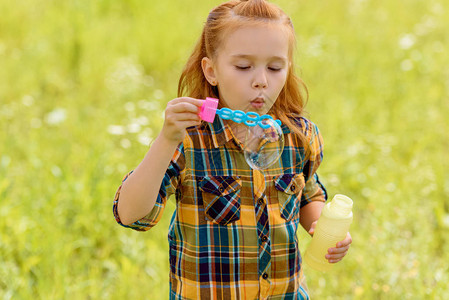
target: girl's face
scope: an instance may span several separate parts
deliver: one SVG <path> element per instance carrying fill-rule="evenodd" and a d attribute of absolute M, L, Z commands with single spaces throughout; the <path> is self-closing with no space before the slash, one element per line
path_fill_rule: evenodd
<path fill-rule="evenodd" d="M 234 110 L 254 111 L 262 115 L 267 113 L 273 105 L 285 84 L 288 72 L 289 62 L 288 56 L 289 42 L 287 33 L 278 23 L 268 25 L 261 25 L 249 26 L 238 29 L 226 36 L 217 52 L 216 59 L 203 58 L 202 64 L 204 73 L 209 83 L 217 83 L 221 104 Z"/>

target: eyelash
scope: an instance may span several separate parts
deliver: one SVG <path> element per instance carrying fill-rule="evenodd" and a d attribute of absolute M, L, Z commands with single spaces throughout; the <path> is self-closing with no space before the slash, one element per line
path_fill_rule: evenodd
<path fill-rule="evenodd" d="M 251 67 L 249 66 L 244 67 L 240 66 L 236 66 L 235 65 L 236 69 L 244 71 L 245 70 L 247 70 Z M 276 72 L 280 71 L 282 69 L 280 68 L 273 68 L 269 67 L 268 69 L 271 71 Z"/>

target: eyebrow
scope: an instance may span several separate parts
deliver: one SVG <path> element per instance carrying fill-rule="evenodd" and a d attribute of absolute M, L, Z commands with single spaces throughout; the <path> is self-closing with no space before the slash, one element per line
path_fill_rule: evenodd
<path fill-rule="evenodd" d="M 256 57 L 252 55 L 242 54 L 234 54 L 236 55 L 231 55 L 232 58 L 240 58 L 253 59 Z M 288 59 L 286 57 L 280 56 L 273 56 L 269 58 L 273 60 L 280 60 L 286 62 Z"/>

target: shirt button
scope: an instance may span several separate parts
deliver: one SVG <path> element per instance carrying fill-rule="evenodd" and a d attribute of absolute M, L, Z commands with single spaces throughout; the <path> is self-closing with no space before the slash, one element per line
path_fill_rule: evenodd
<path fill-rule="evenodd" d="M 263 236 L 261 240 L 263 241 L 261 242 L 265 242 L 269 239 L 265 236 Z"/>
<path fill-rule="evenodd" d="M 258 200 L 258 204 L 261 205 L 263 204 L 263 198 L 261 198 Z"/>
<path fill-rule="evenodd" d="M 220 187 L 219 190 L 220 192 L 224 192 L 224 188 L 222 187 Z"/>
<path fill-rule="evenodd" d="M 291 191 L 295 191 L 296 188 L 295 185 L 292 185 L 291 187 Z"/>
<path fill-rule="evenodd" d="M 267 279 L 268 278 L 268 274 L 266 273 L 265 272 L 262 276 L 263 279 Z"/>

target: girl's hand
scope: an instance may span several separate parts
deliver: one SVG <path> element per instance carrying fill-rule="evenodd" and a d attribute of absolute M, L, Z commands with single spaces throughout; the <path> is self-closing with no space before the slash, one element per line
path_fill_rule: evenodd
<path fill-rule="evenodd" d="M 199 112 L 202 104 L 204 100 L 202 100 L 186 97 L 182 97 L 180 98 L 176 98 L 168 102 L 165 112 L 165 118 L 163 126 L 160 135 L 164 137 L 167 141 L 173 142 L 177 144 L 182 142 L 186 133 L 185 129 L 192 126 L 196 126 L 200 124 L 201 120 L 199 116 Z"/>
<path fill-rule="evenodd" d="M 343 258 L 347 253 L 352 242 L 352 238 L 349 232 L 348 232 L 346 237 L 344 240 L 337 243 L 335 248 L 329 248 L 328 250 L 328 254 L 325 256 L 329 263 L 336 263 L 343 259 Z M 311 227 L 309 231 L 309 234 L 313 235 L 316 225 L 317 221 L 314 221 L 311 225 Z"/>

